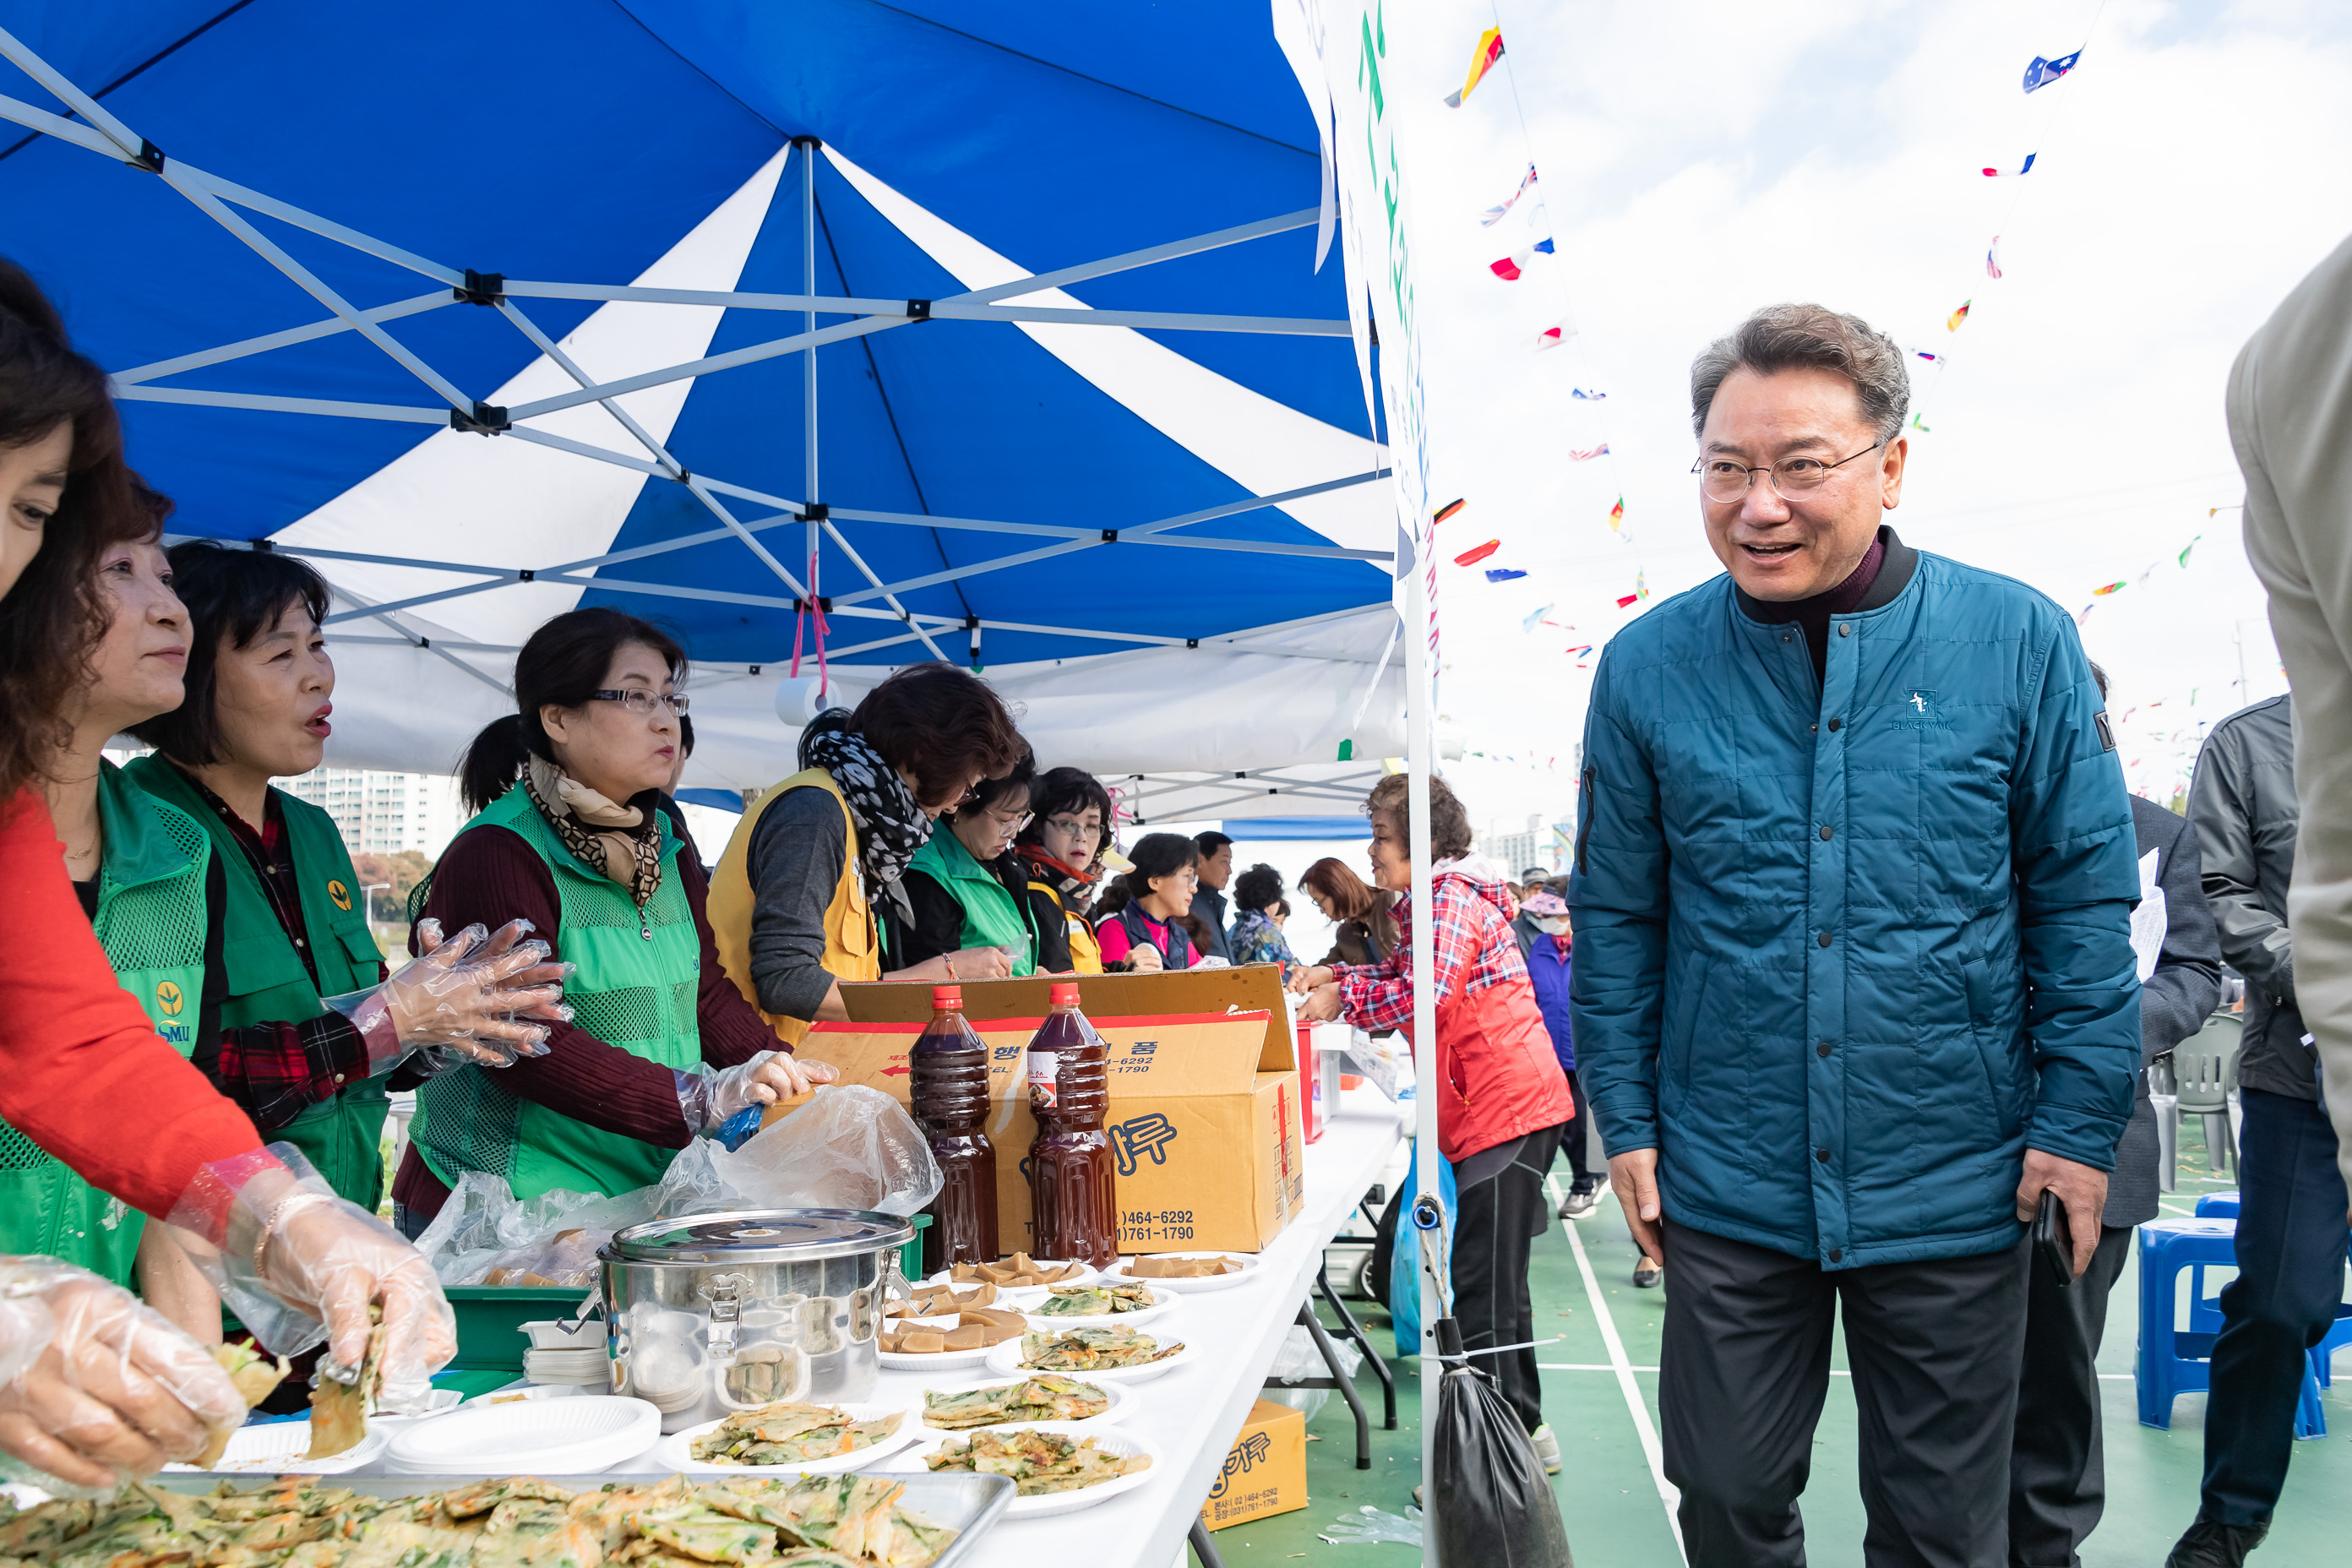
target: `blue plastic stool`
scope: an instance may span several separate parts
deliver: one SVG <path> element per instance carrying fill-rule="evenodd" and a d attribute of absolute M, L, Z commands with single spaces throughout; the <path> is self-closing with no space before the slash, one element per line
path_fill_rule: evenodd
<path fill-rule="evenodd" d="M 2332 1387 L 2332 1359 L 2336 1351 L 2352 1343 L 2352 1303 L 2339 1306 L 2334 1327 L 2310 1352 L 2313 1373 L 2318 1387 Z M 2195 1211 L 2198 1217 L 2235 1217 L 2240 1212 L 2240 1194 L 2235 1190 L 2204 1194 L 2198 1199 Z M 2200 1327 L 2199 1309 L 2192 1308 L 2191 1328 Z M 2218 1311 L 2211 1328 L 2218 1332 Z"/>
<path fill-rule="evenodd" d="M 2137 1227 L 2140 1314 L 2136 1377 L 2141 1424 L 2168 1430 L 2173 1403 L 2179 1394 L 2210 1390 L 2210 1358 L 2220 1319 L 2219 1310 L 2206 1304 L 2205 1270 L 2217 1266 L 2235 1267 L 2234 1218 L 2158 1219 Z M 2307 1364 L 2294 1424 L 2296 1438 L 2324 1437 L 2326 1426 L 2314 1370 Z M 2178 1328 L 2175 1308 L 2176 1279 L 2184 1268 L 2191 1272 L 2190 1328 Z"/>

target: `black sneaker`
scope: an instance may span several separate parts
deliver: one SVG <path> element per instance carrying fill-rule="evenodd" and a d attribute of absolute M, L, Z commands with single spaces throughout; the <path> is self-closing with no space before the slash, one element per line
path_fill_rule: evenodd
<path fill-rule="evenodd" d="M 2166 1560 L 2166 1568 L 2242 1568 L 2248 1554 L 2265 1538 L 2268 1524 L 2236 1526 L 2201 1519 L 2193 1523 L 2175 1545 Z"/>
<path fill-rule="evenodd" d="M 1596 1208 L 1598 1201 L 1597 1192 L 1592 1189 L 1580 1189 L 1572 1188 L 1564 1198 L 1559 1209 L 1559 1217 L 1565 1220 L 1579 1218 L 1591 1212 Z"/>

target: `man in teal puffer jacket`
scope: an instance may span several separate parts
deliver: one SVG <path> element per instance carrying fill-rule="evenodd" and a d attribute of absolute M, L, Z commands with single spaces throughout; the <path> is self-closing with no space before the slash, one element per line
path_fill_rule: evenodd
<path fill-rule="evenodd" d="M 1728 574 L 1652 609 L 1608 644 L 1590 698 L 1571 900 L 1576 919 L 1573 1027 L 1617 1192 L 1636 1238 L 1669 1272 L 1660 1392 L 1665 1460 L 1692 1564 L 1802 1563 L 1799 1511 L 1840 1309 L 1862 1425 L 1869 1563 L 2004 1564 L 2009 1455 L 2026 1303 L 2025 1220 L 2048 1189 L 2066 1206 L 2079 1273 L 2097 1240 L 2107 1172 L 2132 1107 L 2141 1028 L 2128 916 L 2138 892 L 2132 815 L 2104 709 L 2069 616 L 2020 583 L 1908 548 L 1877 520 L 1900 499 L 1908 390 L 1900 348 L 1857 319 L 1808 305 L 1762 310 L 1695 363 L 1692 388 L 1705 528 Z"/>

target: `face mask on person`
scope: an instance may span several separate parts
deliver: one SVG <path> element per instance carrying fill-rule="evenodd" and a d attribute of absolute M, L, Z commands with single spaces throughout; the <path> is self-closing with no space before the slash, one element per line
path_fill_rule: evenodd
<path fill-rule="evenodd" d="M 1549 934 L 1563 934 L 1570 931 L 1570 917 L 1538 917 L 1535 921 L 1538 930 Z"/>

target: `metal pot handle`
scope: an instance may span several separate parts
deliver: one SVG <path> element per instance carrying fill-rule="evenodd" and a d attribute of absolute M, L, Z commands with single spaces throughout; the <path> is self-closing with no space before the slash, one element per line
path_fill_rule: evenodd
<path fill-rule="evenodd" d="M 602 1279 L 593 1286 L 570 1319 L 558 1320 L 558 1325 L 568 1334 L 574 1333 L 602 1305 Z"/>

